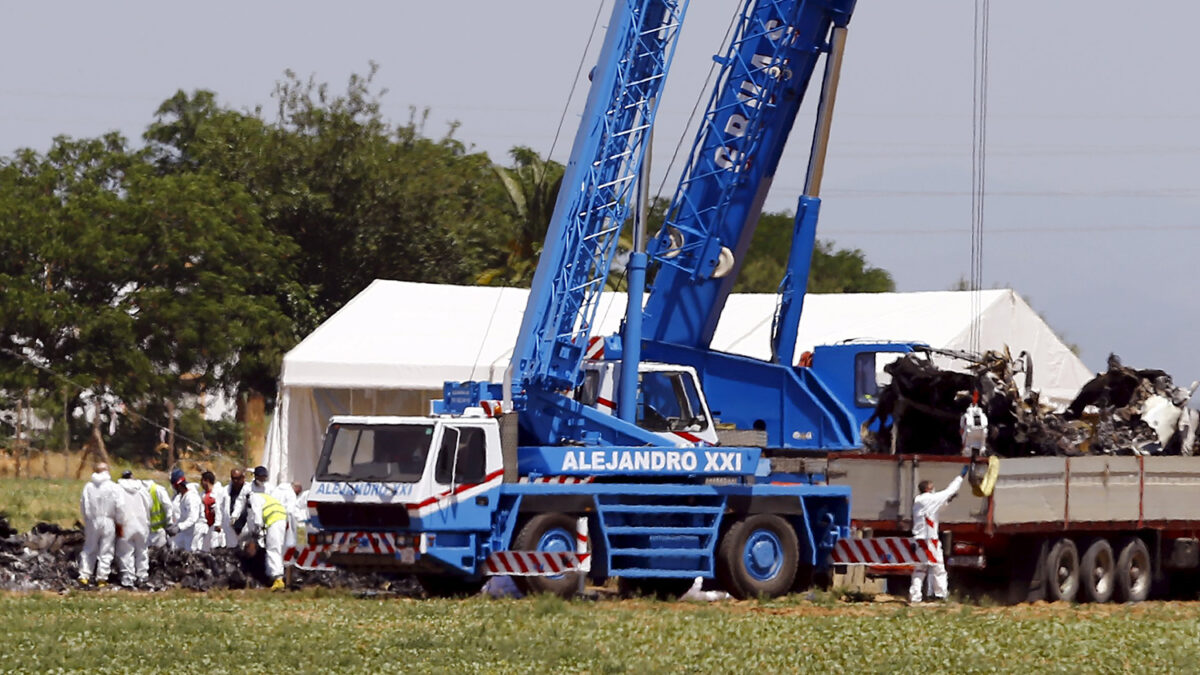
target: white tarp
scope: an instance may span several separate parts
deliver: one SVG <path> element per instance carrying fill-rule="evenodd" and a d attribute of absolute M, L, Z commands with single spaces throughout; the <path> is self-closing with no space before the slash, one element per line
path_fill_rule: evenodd
<path fill-rule="evenodd" d="M 274 480 L 310 480 L 324 427 L 332 414 L 425 414 L 429 400 L 440 398 L 443 381 L 500 380 L 511 356 L 528 294 L 526 289 L 439 285 L 377 280 L 318 328 L 285 356 L 281 378 L 281 393 L 267 441 L 265 461 Z M 974 293 L 953 291 L 906 293 L 808 295 L 806 299 L 795 352 L 797 356 L 814 346 L 855 338 L 921 342 L 937 348 L 969 350 L 972 319 L 978 315 L 982 348 L 1030 352 L 1034 360 L 1034 387 L 1053 400 L 1069 400 L 1093 375 L 1016 292 L 1004 289 Z M 775 294 L 735 294 L 730 297 L 713 340 L 713 349 L 768 359 L 771 323 L 776 307 Z M 595 335 L 614 334 L 625 312 L 625 295 L 606 292 L 597 311 Z"/>

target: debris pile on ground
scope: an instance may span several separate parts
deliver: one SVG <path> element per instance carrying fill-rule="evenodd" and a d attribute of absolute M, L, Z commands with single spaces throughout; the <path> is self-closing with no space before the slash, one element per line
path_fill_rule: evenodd
<path fill-rule="evenodd" d="M 1033 368 L 1024 354 L 1014 360 L 1008 353 L 989 352 L 976 358 L 954 355 L 970 364 L 963 372 L 937 366 L 929 353 L 912 353 L 884 367 L 892 382 L 880 390 L 876 410 L 866 427 L 878 426 L 863 435 L 868 452 L 895 454 L 923 453 L 954 455 L 962 452 L 959 422 L 976 392 L 988 419 L 988 452 L 1001 457 L 1102 455 L 1200 455 L 1200 412 L 1187 406 L 1197 386 L 1177 387 L 1165 371 L 1132 369 L 1122 365 L 1119 358 L 1110 355 L 1107 370 L 1086 384 L 1071 404 L 1059 412 L 1041 402 L 1037 392 L 1028 390 Z"/>
<path fill-rule="evenodd" d="M 48 523 L 38 523 L 26 535 L 18 533 L 0 513 L 0 590 L 30 591 L 35 590 L 60 591 L 77 588 L 77 561 L 84 542 L 84 534 L 81 528 L 67 529 Z M 195 590 L 258 588 L 270 585 L 262 574 L 262 558 L 248 558 L 235 549 L 220 549 L 210 552 L 186 552 L 163 547 L 150 550 L 150 577 L 142 590 L 162 590 L 179 587 Z M 317 586 L 358 590 L 384 590 L 394 594 L 417 595 L 420 589 L 412 578 L 395 578 L 378 574 L 356 574 L 344 570 L 328 571 L 306 571 L 294 569 L 290 581 L 293 587 Z M 114 584 L 119 581 L 114 560 L 114 573 L 109 581 Z"/>

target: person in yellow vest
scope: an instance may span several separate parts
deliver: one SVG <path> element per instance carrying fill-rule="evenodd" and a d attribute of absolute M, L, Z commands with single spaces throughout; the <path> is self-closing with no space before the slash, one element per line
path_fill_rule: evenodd
<path fill-rule="evenodd" d="M 150 548 L 166 546 L 171 538 L 178 532 L 175 525 L 176 517 L 174 511 L 171 497 L 168 490 L 150 478 L 143 481 L 150 502 L 149 513 L 149 519 L 150 535 L 147 541 Z"/>
<path fill-rule="evenodd" d="M 283 590 L 285 586 L 283 579 L 283 550 L 287 524 L 287 510 L 278 500 L 266 493 L 253 493 L 247 498 L 248 517 L 240 538 L 243 543 L 252 542 L 257 547 L 264 548 L 266 575 L 272 581 L 271 590 Z M 248 549 L 252 554 L 254 549 Z"/>

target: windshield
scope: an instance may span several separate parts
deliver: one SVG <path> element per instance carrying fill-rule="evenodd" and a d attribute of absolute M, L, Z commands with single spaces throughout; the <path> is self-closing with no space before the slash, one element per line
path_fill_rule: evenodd
<path fill-rule="evenodd" d="M 688 372 L 640 372 L 642 400 L 638 410 L 638 425 L 649 431 L 660 432 L 695 432 L 707 430 L 708 422 L 701 404 L 699 394 Z"/>
<path fill-rule="evenodd" d="M 433 425 L 397 425 L 377 426 L 355 425 L 333 425 L 328 432 L 315 476 L 319 480 L 335 480 L 352 481 L 367 480 L 410 483 L 419 481 L 423 474 L 433 434 Z"/>

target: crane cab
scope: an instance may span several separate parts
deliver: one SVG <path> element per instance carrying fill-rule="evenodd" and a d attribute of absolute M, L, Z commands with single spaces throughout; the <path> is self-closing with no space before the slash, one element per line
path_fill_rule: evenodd
<path fill-rule="evenodd" d="M 718 444 L 715 426 L 695 369 L 688 366 L 650 362 L 640 362 L 638 369 L 639 380 L 636 424 L 643 429 L 657 434 L 674 445 Z M 581 403 L 611 415 L 616 415 L 621 362 L 617 360 L 590 360 L 583 363 L 583 381 L 574 393 L 574 398 Z"/>

